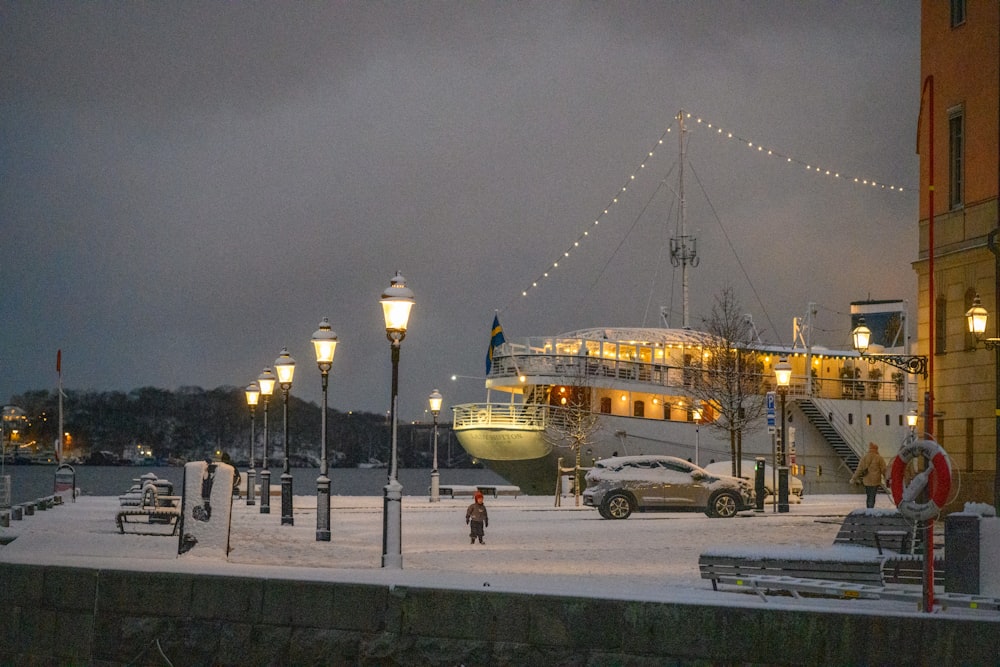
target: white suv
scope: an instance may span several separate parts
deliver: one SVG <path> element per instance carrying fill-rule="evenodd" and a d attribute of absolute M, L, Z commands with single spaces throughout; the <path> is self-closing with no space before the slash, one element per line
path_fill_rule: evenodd
<path fill-rule="evenodd" d="M 635 511 L 703 511 L 710 517 L 734 517 L 738 512 L 753 509 L 755 497 L 752 485 L 745 480 L 713 474 L 691 463 L 677 457 L 648 455 L 616 457 L 599 460 L 586 476 L 586 488 L 583 494 L 584 504 L 598 508 L 601 516 L 607 519 L 626 519 Z"/>

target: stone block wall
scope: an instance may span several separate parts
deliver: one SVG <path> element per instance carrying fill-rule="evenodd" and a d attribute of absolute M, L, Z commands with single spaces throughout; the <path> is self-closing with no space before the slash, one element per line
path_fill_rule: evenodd
<path fill-rule="evenodd" d="M 173 664 L 178 665 L 624 665 L 637 666 L 734 663 L 799 664 L 993 664 L 1000 653 L 1000 615 L 984 612 L 979 616 L 947 617 L 938 614 L 879 616 L 782 607 L 716 606 L 731 598 L 706 587 L 704 604 L 658 603 L 494 592 L 487 590 L 442 590 L 274 579 L 6 564 L 0 571 L 0 597 L 5 619 L 0 628 L 0 664 L 117 666 Z"/>

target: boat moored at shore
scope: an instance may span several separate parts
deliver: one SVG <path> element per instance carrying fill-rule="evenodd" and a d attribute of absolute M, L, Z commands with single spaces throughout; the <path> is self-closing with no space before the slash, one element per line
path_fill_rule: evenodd
<path fill-rule="evenodd" d="M 453 405 L 454 430 L 461 445 L 473 457 L 528 493 L 552 493 L 562 466 L 590 466 L 595 460 L 617 455 L 656 454 L 676 456 L 701 465 L 733 458 L 729 433 L 712 425 L 719 417 L 710 401 L 699 400 L 693 388 L 697 375 L 705 372 L 700 362 L 711 346 L 711 335 L 688 329 L 634 328 L 595 328 L 501 344 L 494 350 L 491 369 L 486 380 L 487 402 Z M 755 345 L 761 393 L 774 390 L 774 365 L 785 356 L 793 368 L 787 400 L 789 442 L 786 463 L 795 466 L 810 492 L 844 491 L 855 465 L 871 440 L 880 444 L 884 456 L 891 457 L 907 432 L 905 415 L 912 407 L 914 384 L 904 376 L 863 360 L 856 351 Z M 763 456 L 774 463 L 776 455 L 773 435 L 760 423 L 742 433 L 739 454 L 745 457 Z M 594 420 L 577 448 L 567 436 L 577 419 L 575 407 Z"/>

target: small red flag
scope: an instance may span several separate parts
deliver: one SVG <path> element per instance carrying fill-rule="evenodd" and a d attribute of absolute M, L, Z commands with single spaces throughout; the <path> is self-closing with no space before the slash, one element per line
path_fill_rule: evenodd
<path fill-rule="evenodd" d="M 61 349 L 60 349 L 58 350 L 57 351 L 57 358 L 56 367 L 57 373 L 61 375 Z"/>

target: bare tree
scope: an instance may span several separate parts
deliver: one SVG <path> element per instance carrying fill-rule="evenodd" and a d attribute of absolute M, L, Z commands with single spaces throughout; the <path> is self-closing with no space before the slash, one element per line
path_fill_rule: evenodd
<path fill-rule="evenodd" d="M 566 388 L 566 395 L 557 397 L 558 406 L 550 407 L 551 420 L 544 436 L 547 442 L 554 447 L 570 450 L 574 455 L 574 493 L 576 505 L 580 505 L 581 481 L 581 455 L 584 448 L 593 442 L 593 436 L 600 428 L 598 414 L 591 408 L 591 389 L 584 380 L 578 384 Z M 564 471 L 560 468 L 559 475 Z"/>
<path fill-rule="evenodd" d="M 705 331 L 710 335 L 702 345 L 702 359 L 695 361 L 699 371 L 695 373 L 690 392 L 702 403 L 709 427 L 729 433 L 734 476 L 739 476 L 742 456 L 742 435 L 755 429 L 766 409 L 762 354 L 751 319 L 745 316 L 739 301 L 731 287 L 726 287 L 715 299 L 709 317 L 702 320 Z"/>

